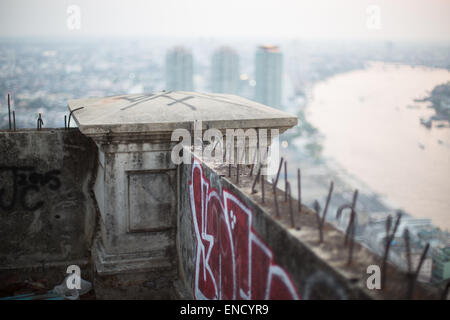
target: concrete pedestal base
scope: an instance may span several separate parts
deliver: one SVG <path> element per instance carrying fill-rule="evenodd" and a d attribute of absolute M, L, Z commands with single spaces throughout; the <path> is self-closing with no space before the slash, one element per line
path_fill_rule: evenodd
<path fill-rule="evenodd" d="M 97 299 L 123 299 L 124 296 L 128 299 L 173 299 L 177 297 L 172 283 L 177 276 L 176 266 L 167 257 L 161 256 L 162 252 L 146 252 L 126 254 L 107 254 L 101 240 L 97 238 L 92 252 L 94 265 L 94 284 Z"/>

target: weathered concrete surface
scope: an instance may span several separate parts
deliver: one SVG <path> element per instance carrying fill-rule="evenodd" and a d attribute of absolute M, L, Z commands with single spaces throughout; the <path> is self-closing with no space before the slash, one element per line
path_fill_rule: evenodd
<path fill-rule="evenodd" d="M 190 130 L 193 120 L 203 120 L 203 126 L 217 129 L 236 128 L 280 128 L 280 133 L 297 124 L 298 119 L 290 114 L 235 95 L 176 91 L 172 92 L 168 91 L 145 95 L 139 94 L 110 97 L 73 100 L 69 101 L 69 110 L 81 109 L 73 112 L 73 116 L 81 132 L 89 136 L 124 134 L 135 134 L 171 132 L 176 129 L 183 128 Z"/>
<path fill-rule="evenodd" d="M 171 187 L 176 195 L 177 213 L 176 222 L 157 215 L 136 215 L 130 222 L 147 227 L 115 236 L 100 232 L 98 236 L 105 236 L 103 242 L 97 241 L 95 246 L 106 242 L 111 250 L 103 255 L 105 269 L 99 271 L 89 260 L 91 249 L 97 250 L 92 242 L 95 224 L 96 210 L 92 195 L 94 181 L 99 181 L 99 175 L 95 176 L 97 147 L 76 129 L 58 130 L 0 132 L 0 167 L 0 295 L 9 287 L 28 281 L 44 281 L 48 289 L 62 282 L 68 264 L 78 264 L 82 269 L 82 278 L 93 281 L 97 298 L 125 299 L 234 298 L 262 299 L 266 298 L 301 299 L 405 299 L 407 286 L 406 275 L 389 265 L 387 287 L 382 290 L 367 290 L 366 284 L 368 264 L 381 264 L 380 259 L 365 248 L 355 244 L 353 262 L 347 266 L 348 248 L 343 246 L 344 235 L 330 225 L 324 226 L 324 243 L 319 243 L 316 217 L 314 212 L 303 206 L 300 214 L 294 201 L 294 221 L 296 228 L 290 228 L 289 206 L 278 189 L 280 216 L 276 217 L 270 183 L 265 183 L 266 199 L 262 204 L 260 184 L 256 187 L 258 192 L 252 195 L 251 187 L 254 177 L 249 177 L 249 168 L 242 165 L 240 180 L 236 185 L 236 171 L 233 166 L 232 177 L 227 177 L 228 168 L 196 161 L 171 168 Z M 143 166 L 142 151 L 160 152 L 163 146 L 106 144 L 100 148 L 104 154 L 98 161 L 102 163 L 115 163 L 130 169 L 133 177 Z M 417 283 L 414 299 L 437 299 L 441 293 Z M 117 231 L 116 222 L 98 215 L 100 229 Z M 136 185 L 152 185 L 152 181 L 145 178 Z M 130 254 L 120 255 L 131 246 L 138 250 Z M 99 204 L 106 214 L 110 203 Z M 121 171 L 113 171 L 109 178 L 119 177 Z M 104 221 L 111 221 L 112 227 L 106 229 Z M 145 190 L 139 190 L 138 194 L 148 196 Z M 172 202 L 163 197 L 161 203 Z M 163 206 L 170 216 L 171 209 Z M 140 206 L 137 197 L 134 204 Z M 117 266 L 123 271 L 117 274 Z M 121 183 L 128 181 L 122 176 Z M 143 246 L 135 247 L 138 242 Z M 144 207 L 153 208 L 151 204 Z"/>
<path fill-rule="evenodd" d="M 77 264 L 84 269 L 88 264 L 96 217 L 95 201 L 92 196 L 91 189 L 93 182 L 97 156 L 95 144 L 76 129 L 64 130 L 23 130 L 15 132 L 0 131 L 0 273 L 4 274 L 20 269 L 29 269 L 36 273 L 45 274 L 47 269 L 56 268 L 61 271 L 59 282 L 63 279 L 68 265 Z"/>
<path fill-rule="evenodd" d="M 97 297 L 115 297 L 114 287 L 135 287 L 130 291 L 136 293 L 141 297 L 155 297 L 151 288 L 144 290 L 144 278 L 147 282 L 156 283 L 162 278 L 176 280 L 177 262 L 175 241 L 176 231 L 176 210 L 179 197 L 178 190 L 178 177 L 175 165 L 171 158 L 171 150 L 177 142 L 171 141 L 172 132 L 176 129 L 192 129 L 194 119 L 203 121 L 201 130 L 215 128 L 223 131 L 229 128 L 275 128 L 282 132 L 297 123 L 296 117 L 281 111 L 235 96 L 219 94 L 208 94 L 189 92 L 162 92 L 148 95 L 126 95 L 106 98 L 71 100 L 68 106 L 82 133 L 94 140 L 98 147 L 99 163 L 94 190 L 100 213 L 100 233 L 94 242 L 93 253 L 97 285 Z M 133 284 L 129 281 L 133 277 Z"/>
<path fill-rule="evenodd" d="M 96 294 L 98 298 L 116 299 L 123 295 L 134 299 L 167 298 L 172 296 L 172 281 L 176 279 L 176 251 L 175 247 L 177 195 L 176 182 L 176 167 L 170 160 L 170 144 L 136 143 L 98 143 L 99 164 L 94 189 L 100 212 L 99 226 L 100 232 L 94 243 L 93 252 L 95 271 Z M 153 288 L 154 283 L 157 289 Z"/>
<path fill-rule="evenodd" d="M 279 217 L 275 213 L 271 183 L 265 182 L 265 203 L 261 202 L 261 185 L 257 185 L 257 193 L 252 195 L 251 188 L 254 177 L 248 177 L 250 169 L 243 166 L 240 171 L 241 175 L 237 186 L 235 167 L 232 171 L 232 178 L 228 177 L 228 167 L 214 167 L 199 161 L 192 164 L 180 166 L 180 196 L 178 218 L 177 246 L 180 260 L 180 277 L 193 298 L 206 299 L 222 298 L 253 299 L 269 298 L 298 299 L 406 299 L 407 279 L 406 275 L 389 265 L 386 287 L 381 290 L 369 290 L 366 286 L 368 265 L 381 265 L 380 258 L 355 242 L 352 265 L 347 265 L 348 247 L 344 246 L 344 234 L 327 223 L 324 228 L 324 242 L 320 244 L 315 212 L 303 206 L 300 214 L 296 202 L 293 198 L 293 208 L 295 228 L 290 228 L 289 202 L 284 200 L 283 192 L 278 189 Z M 417 283 L 414 295 L 414 299 L 439 299 L 439 291 Z M 279 275 L 278 279 L 274 278 L 274 274 Z M 272 278 L 278 282 L 266 280 Z"/>

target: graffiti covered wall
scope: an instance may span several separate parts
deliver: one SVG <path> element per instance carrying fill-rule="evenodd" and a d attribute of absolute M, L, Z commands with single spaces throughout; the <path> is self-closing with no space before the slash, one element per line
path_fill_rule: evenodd
<path fill-rule="evenodd" d="M 283 268 L 275 263 L 272 250 L 254 230 L 252 226 L 252 220 L 253 212 L 234 194 L 225 188 L 220 191 L 212 187 L 210 181 L 205 177 L 200 161 L 194 160 L 191 169 L 191 179 L 189 183 L 189 193 L 193 225 L 194 225 L 196 250 L 195 257 L 194 297 L 198 299 L 295 299 L 299 298 L 296 288 L 289 275 Z"/>
<path fill-rule="evenodd" d="M 179 184 L 179 195 L 177 225 L 177 244 L 180 280 L 188 295 L 183 298 L 201 299 L 368 299 L 367 294 L 334 267 L 339 261 L 328 262 L 323 259 L 316 249 L 301 241 L 250 196 L 250 189 L 237 187 L 232 180 L 221 175 L 218 168 L 194 158 L 191 163 L 178 166 Z M 312 238 L 317 238 L 315 229 Z"/>

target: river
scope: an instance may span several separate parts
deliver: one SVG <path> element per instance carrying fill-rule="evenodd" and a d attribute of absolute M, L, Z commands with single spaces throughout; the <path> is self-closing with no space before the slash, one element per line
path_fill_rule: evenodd
<path fill-rule="evenodd" d="M 426 97 L 435 86 L 450 81 L 450 72 L 446 70 L 376 62 L 372 62 L 364 69 L 337 75 L 324 81 L 317 83 L 312 89 L 312 99 L 308 104 L 305 117 L 324 135 L 323 146 L 323 155 L 334 159 L 346 170 L 356 176 L 374 191 L 417 218 L 431 218 L 433 223 L 443 229 L 450 230 L 450 128 L 434 126 L 430 129 L 420 124 L 420 117 L 427 118 L 435 113 L 428 102 L 418 102 L 414 100 Z"/>

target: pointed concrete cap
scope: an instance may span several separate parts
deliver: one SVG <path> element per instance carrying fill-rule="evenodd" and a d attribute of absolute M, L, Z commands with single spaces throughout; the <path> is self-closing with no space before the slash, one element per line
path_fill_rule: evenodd
<path fill-rule="evenodd" d="M 240 128 L 244 129 L 251 128 L 278 128 L 281 133 L 297 124 L 298 120 L 296 116 L 238 96 L 227 94 L 216 94 L 192 92 L 173 91 L 150 94 L 142 94 L 124 95 L 111 97 L 70 100 L 68 106 L 81 132 L 88 136 L 103 140 L 102 136 L 112 138 L 117 137 L 124 138 L 134 136 L 149 136 L 156 135 L 165 136 L 170 135 L 173 130 L 180 128 L 191 129 L 195 120 L 201 120 L 204 129 L 209 128 L 215 128 L 222 130 L 229 128 L 235 129 Z"/>

